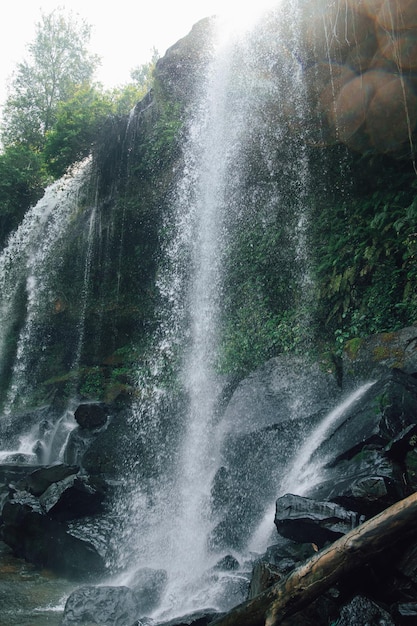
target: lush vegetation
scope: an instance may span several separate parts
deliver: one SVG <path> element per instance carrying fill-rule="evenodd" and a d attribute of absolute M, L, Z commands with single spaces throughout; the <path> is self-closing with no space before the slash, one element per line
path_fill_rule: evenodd
<path fill-rule="evenodd" d="M 1 132 L 2 151 L 0 155 L 0 244 L 17 225 L 28 207 L 38 200 L 49 183 L 63 175 L 70 165 L 88 155 L 110 116 L 115 117 L 126 115 L 151 87 L 153 68 L 158 57 L 157 51 L 153 50 L 151 62 L 132 68 L 130 83 L 112 90 L 106 90 L 94 80 L 94 74 L 99 62 L 98 56 L 88 53 L 91 28 L 87 23 L 60 9 L 56 9 L 48 14 L 43 14 L 36 28 L 35 39 L 28 45 L 28 58 L 17 65 L 9 90 L 9 95 L 5 103 Z"/>

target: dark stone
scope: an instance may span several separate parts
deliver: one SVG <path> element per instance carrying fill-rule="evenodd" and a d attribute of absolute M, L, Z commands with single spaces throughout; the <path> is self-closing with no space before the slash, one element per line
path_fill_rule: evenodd
<path fill-rule="evenodd" d="M 38 496 L 42 494 L 54 483 L 56 483 L 70 476 L 77 474 L 79 470 L 79 466 L 71 466 L 64 464 L 58 464 L 54 465 L 46 466 L 35 470 L 15 485 L 18 490 L 23 490 L 27 491 L 33 495 Z"/>
<path fill-rule="evenodd" d="M 387 458 L 383 450 L 372 450 L 365 448 L 348 460 L 342 460 L 330 467 L 323 468 L 321 482 L 309 492 L 308 496 L 318 500 L 329 500 L 367 517 L 373 516 L 407 495 L 407 486 L 404 480 L 404 469 Z"/>
<path fill-rule="evenodd" d="M 221 615 L 213 609 L 207 609 L 183 616 L 166 622 L 162 622 L 158 623 L 158 626 L 208 626 L 209 623 Z"/>
<path fill-rule="evenodd" d="M 312 363 L 299 356 L 284 355 L 270 359 L 241 382 L 236 389 L 231 398 L 224 414 L 223 422 L 227 430 L 241 434 L 260 430 L 265 427 L 285 422 L 288 429 L 288 422 L 296 418 L 301 420 L 330 409 L 334 404 L 335 400 L 340 394 L 340 390 L 333 375 L 324 372 L 318 363 Z"/>
<path fill-rule="evenodd" d="M 312 458 L 329 458 L 329 465 L 335 465 L 341 460 L 345 459 L 349 460 L 365 448 L 384 450 L 399 433 L 408 427 L 417 423 L 417 379 L 399 370 L 395 370 L 371 386 L 362 397 L 353 404 L 344 414 L 342 419 L 321 445 L 316 450 Z"/>
<path fill-rule="evenodd" d="M 333 541 L 348 532 L 357 525 L 358 521 L 356 513 L 349 511 L 334 503 L 328 502 L 319 502 L 303 497 L 290 494 L 278 498 L 276 505 L 275 524 L 279 534 L 285 537 L 302 543 L 311 542 L 321 547 L 328 541 Z"/>
<path fill-rule="evenodd" d="M 316 550 L 311 543 L 299 543 L 278 535 L 278 542 L 268 547 L 262 560 L 275 566 L 283 574 L 287 574 L 297 565 L 313 556 Z"/>
<path fill-rule="evenodd" d="M 99 435 L 100 431 L 94 430 L 82 429 L 78 426 L 69 434 L 64 453 L 64 462 L 71 465 L 81 465 L 84 454 L 97 438 Z"/>
<path fill-rule="evenodd" d="M 86 586 L 75 590 L 68 598 L 65 607 L 61 626 L 79 626 L 86 623 L 99 626 L 136 626 L 138 617 L 138 608 L 135 595 L 132 590 L 126 587 L 118 587 L 104 586 L 100 587 Z"/>
<path fill-rule="evenodd" d="M 99 428 L 106 424 L 108 413 L 105 405 L 98 403 L 86 403 L 78 406 L 74 413 L 74 417 L 81 429 L 87 429 L 89 430 Z"/>
<path fill-rule="evenodd" d="M 217 505 L 215 512 L 221 520 L 213 530 L 209 539 L 210 546 L 218 551 L 240 550 L 261 520 L 266 501 L 273 502 L 276 496 L 277 488 L 281 483 L 296 450 L 302 444 L 306 430 L 310 432 L 321 419 L 322 414 L 314 414 L 305 419 L 292 419 L 290 429 L 288 422 L 284 421 L 261 429 L 243 434 L 231 433 L 225 438 L 222 453 L 224 465 L 216 474 L 212 493 L 213 504 Z M 273 463 L 265 462 L 265 459 L 274 459 Z"/>
<path fill-rule="evenodd" d="M 414 542 L 410 545 L 406 549 L 397 564 L 397 568 L 400 573 L 414 584 L 417 584 L 417 543 Z"/>
<path fill-rule="evenodd" d="M 351 601 L 342 608 L 339 619 L 336 626 L 395 626 L 394 622 L 388 612 L 377 604 L 364 596 L 355 596 Z"/>
<path fill-rule="evenodd" d="M 102 511 L 102 505 L 104 493 L 94 488 L 86 477 L 73 475 L 49 486 L 47 490 L 40 496 L 39 500 L 43 510 L 51 517 L 60 521 L 71 520 L 97 514 Z"/>
<path fill-rule="evenodd" d="M 217 570 L 211 570 L 209 581 L 211 587 L 216 589 L 215 601 L 216 605 L 222 609 L 222 611 L 227 611 L 246 600 L 250 582 L 250 572 L 221 572 Z"/>
<path fill-rule="evenodd" d="M 212 19 L 206 18 L 195 24 L 189 34 L 177 42 L 167 50 L 165 55 L 157 62 L 155 70 L 155 78 L 162 87 L 169 98 L 179 103 L 187 102 L 193 95 L 198 80 L 198 76 L 202 77 L 209 58 L 210 37 L 212 30 Z"/>
<path fill-rule="evenodd" d="M 134 591 L 138 606 L 140 607 L 140 614 L 145 615 L 151 612 L 159 603 L 166 587 L 168 577 L 166 570 L 157 570 L 150 568 L 141 568 L 135 572 L 134 576 L 129 582 L 129 587 Z"/>
<path fill-rule="evenodd" d="M 406 623 L 415 624 L 417 623 L 417 601 L 413 602 L 407 602 L 399 603 L 396 607 L 396 612 L 403 620 L 407 619 Z"/>
<path fill-rule="evenodd" d="M 5 503 L 2 513 L 2 540 L 13 549 L 14 554 L 40 566 L 49 568 L 71 579 L 83 580 L 102 575 L 105 571 L 105 564 L 103 559 L 91 544 L 70 534 L 65 525 L 44 515 L 39 502 L 35 497 L 23 492 L 18 492 L 13 499 Z"/>
<path fill-rule="evenodd" d="M 411 425 L 402 430 L 398 435 L 391 440 L 385 449 L 386 456 L 398 463 L 402 463 L 404 460 L 408 452 L 416 448 L 417 442 L 417 424 L 411 424 Z"/>
<path fill-rule="evenodd" d="M 240 566 L 239 562 L 236 558 L 231 555 L 227 555 L 217 562 L 213 569 L 216 570 L 222 570 L 229 571 L 238 570 Z"/>
<path fill-rule="evenodd" d="M 282 572 L 280 572 L 276 565 L 262 561 L 258 561 L 254 565 L 248 593 L 248 599 L 251 599 L 271 586 L 282 578 Z"/>

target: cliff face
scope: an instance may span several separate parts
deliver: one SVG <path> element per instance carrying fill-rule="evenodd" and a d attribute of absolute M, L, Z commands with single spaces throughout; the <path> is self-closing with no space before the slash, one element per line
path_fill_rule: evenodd
<path fill-rule="evenodd" d="M 239 168 L 229 176 L 237 182 L 225 200 L 228 207 L 228 251 L 224 261 L 224 291 L 220 371 L 238 378 L 279 352 L 310 350 L 312 343 L 331 351 L 353 337 L 407 326 L 415 320 L 415 205 L 416 179 L 413 167 L 416 118 L 416 69 L 412 52 L 417 27 L 409 4 L 390 10 L 386 3 L 337 4 L 315 1 L 286 14 L 272 12 L 257 28 L 255 45 L 248 43 L 240 58 L 228 51 L 235 82 L 228 98 L 248 128 L 238 152 Z M 156 283 L 165 262 L 162 251 L 170 238 L 169 221 L 184 166 L 184 150 L 213 52 L 213 20 L 203 20 L 183 39 L 170 48 L 157 65 L 154 88 L 126 119 L 112 119 L 97 140 L 92 165 L 46 256 L 47 270 L 40 265 L 6 276 L 7 339 L 3 339 L 2 370 L 3 403 L 18 371 L 27 371 L 24 404 L 39 404 L 57 391 L 64 403 L 75 392 L 82 398 L 110 400 L 132 389 L 132 375 L 158 325 L 160 297 Z M 17 263 L 17 246 L 4 259 Z M 28 259 L 35 244 L 26 243 Z M 34 296 L 40 300 L 30 309 Z"/>

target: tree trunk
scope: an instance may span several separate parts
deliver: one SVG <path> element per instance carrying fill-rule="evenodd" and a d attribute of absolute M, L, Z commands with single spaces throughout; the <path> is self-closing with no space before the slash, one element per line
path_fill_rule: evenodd
<path fill-rule="evenodd" d="M 315 555 L 290 573 L 288 576 L 254 598 L 236 607 L 225 615 L 211 622 L 210 626 L 277 626 L 287 617 L 302 609 L 322 594 L 340 579 L 371 560 L 376 555 L 395 542 L 417 533 L 417 492 L 413 494 L 357 527 Z"/>

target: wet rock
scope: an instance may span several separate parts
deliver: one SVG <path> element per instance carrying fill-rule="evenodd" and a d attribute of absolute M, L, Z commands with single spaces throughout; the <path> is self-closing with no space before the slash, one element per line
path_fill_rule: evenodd
<path fill-rule="evenodd" d="M 60 521 L 71 520 L 87 516 L 94 515 L 102 511 L 102 504 L 104 497 L 104 492 L 99 490 L 92 485 L 86 477 L 71 475 L 60 481 L 52 484 L 43 493 L 39 498 L 43 511 L 53 518 Z"/>
<path fill-rule="evenodd" d="M 273 545 L 268 547 L 262 560 L 269 564 L 274 565 L 283 574 L 289 573 L 295 566 L 313 556 L 317 549 L 312 543 L 298 543 L 280 536 L 278 536 L 277 542 Z"/>
<path fill-rule="evenodd" d="M 211 19 L 205 18 L 194 25 L 190 33 L 185 37 L 181 39 L 168 49 L 164 57 L 158 60 L 155 70 L 155 76 L 169 97 L 180 103 L 188 100 L 194 92 L 197 80 L 198 85 L 198 76 L 201 77 L 209 57 L 210 40 L 213 24 Z"/>
<path fill-rule="evenodd" d="M 265 502 L 273 502 L 276 496 L 276 488 L 281 482 L 295 451 L 302 441 L 306 428 L 309 432 L 322 419 L 322 414 L 316 414 L 299 420 L 295 418 L 291 421 L 291 429 L 288 422 L 282 422 L 243 434 L 231 433 L 225 438 L 222 453 L 224 464 L 216 474 L 212 492 L 212 499 L 216 514 L 222 519 L 213 530 L 209 539 L 210 545 L 218 551 L 241 550 L 260 520 L 260 512 L 264 510 Z M 264 460 L 273 458 L 275 462 L 269 463 Z"/>
<path fill-rule="evenodd" d="M 374 450 L 364 447 L 352 458 L 348 460 L 342 460 L 330 467 L 323 468 L 321 482 L 309 492 L 308 496 L 318 500 L 329 500 L 367 517 L 373 516 L 400 499 L 407 495 L 407 486 L 404 480 L 404 469 L 386 456 L 384 450 Z"/>
<path fill-rule="evenodd" d="M 252 373 L 239 384 L 228 404 L 223 419 L 224 427 L 231 432 L 236 432 L 240 435 L 260 430 L 265 427 L 285 422 L 288 429 L 288 422 L 296 418 L 301 420 L 310 416 L 327 410 L 334 405 L 335 400 L 340 394 L 340 389 L 333 374 L 325 373 L 317 363 L 313 364 L 298 356 L 280 356 L 269 360 L 263 365 Z"/>
<path fill-rule="evenodd" d="M 336 465 L 341 459 L 350 459 L 365 448 L 382 450 L 402 431 L 408 427 L 417 423 L 417 381 L 414 377 L 398 370 L 393 371 L 370 387 L 363 396 L 352 405 L 345 413 L 333 431 L 317 449 L 311 458 L 325 458 L 330 459 L 328 465 Z"/>
<path fill-rule="evenodd" d="M 410 624 L 410 626 L 417 623 L 417 601 L 413 602 L 408 602 L 398 603 L 395 608 L 395 612 L 397 616 L 401 619 L 401 624 Z"/>
<path fill-rule="evenodd" d="M 417 584 L 417 543 L 413 542 L 407 548 L 404 552 L 397 564 L 397 568 L 401 575 L 411 581 L 413 585 Z"/>
<path fill-rule="evenodd" d="M 357 525 L 359 520 L 357 514 L 331 502 L 319 502 L 303 497 L 290 494 L 278 498 L 276 505 L 275 522 L 278 533 L 285 537 L 302 543 L 311 542 L 321 547 L 328 541 L 333 541 L 349 531 Z"/>
<path fill-rule="evenodd" d="M 236 558 L 231 555 L 227 555 L 217 562 L 213 569 L 216 570 L 220 570 L 231 571 L 236 570 L 240 568 L 239 562 Z"/>
<path fill-rule="evenodd" d="M 157 570 L 150 568 L 142 568 L 136 571 L 128 586 L 134 591 L 138 606 L 140 607 L 140 614 L 145 615 L 151 612 L 158 604 L 165 590 L 168 578 L 166 570 Z"/>
<path fill-rule="evenodd" d="M 99 587 L 87 586 L 75 590 L 68 598 L 65 607 L 61 626 L 78 626 L 81 624 L 87 623 L 92 626 L 136 626 L 137 622 L 139 609 L 134 592 L 130 589 L 126 587 L 117 587 L 105 586 Z"/>
<path fill-rule="evenodd" d="M 208 626 L 208 624 L 216 618 L 221 615 L 213 609 L 207 609 L 190 614 L 165 622 L 158 623 L 158 626 Z"/>
<path fill-rule="evenodd" d="M 216 604 L 225 611 L 229 610 L 245 601 L 247 597 L 250 581 L 250 572 L 238 572 L 216 571 L 212 571 L 210 577 L 210 588 L 216 589 L 215 600 Z"/>
<path fill-rule="evenodd" d="M 33 495 L 38 496 L 42 494 L 54 483 L 56 483 L 76 474 L 79 472 L 79 467 L 62 464 L 57 464 L 55 465 L 45 466 L 35 470 L 15 485 L 16 489 L 27 491 Z"/>
<path fill-rule="evenodd" d="M 382 333 L 361 339 L 354 339 L 347 342 L 343 356 L 343 378 L 346 385 L 351 385 L 357 380 L 374 379 L 385 375 L 393 368 L 399 368 L 405 372 L 411 374 L 417 372 L 417 326 L 411 326 L 395 332 Z"/>
<path fill-rule="evenodd" d="M 74 413 L 74 417 L 81 429 L 90 429 L 88 430 L 99 428 L 106 424 L 108 413 L 106 406 L 100 403 L 86 403 L 78 406 Z"/>
<path fill-rule="evenodd" d="M 349 603 L 342 608 L 337 625 L 342 626 L 394 626 L 394 622 L 388 612 L 380 606 L 366 597 L 362 596 L 355 596 Z"/>
<path fill-rule="evenodd" d="M 3 541 L 13 549 L 14 554 L 40 566 L 49 568 L 71 579 L 83 580 L 102 575 L 105 571 L 105 564 L 103 559 L 91 544 L 70 534 L 65 524 L 52 519 L 44 514 L 39 501 L 33 496 L 24 492 L 18 492 L 13 498 L 5 503 L 2 513 L 3 524 L 1 529 Z"/>

